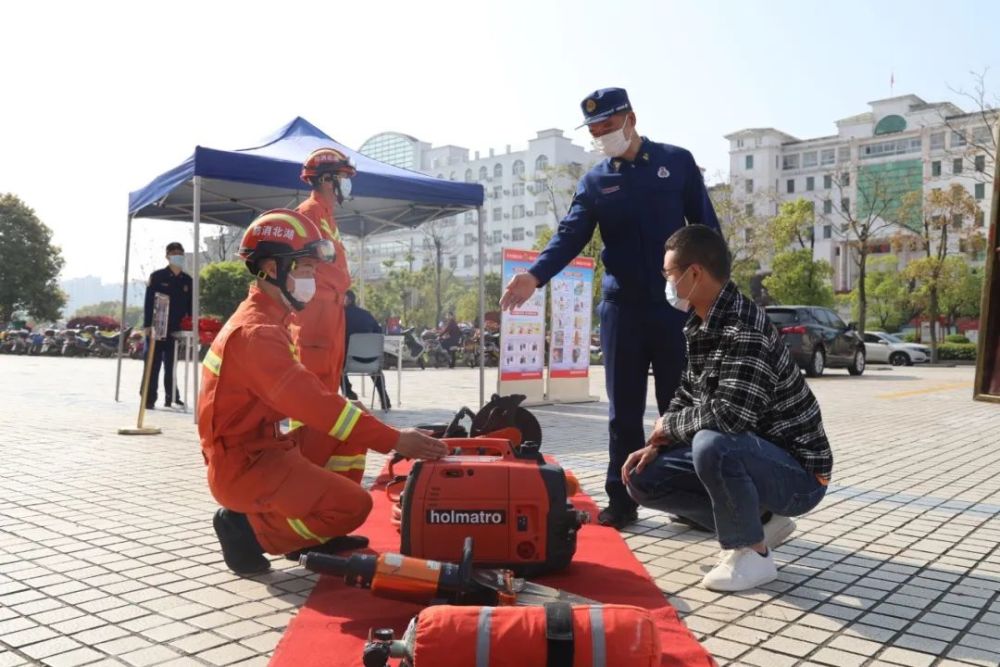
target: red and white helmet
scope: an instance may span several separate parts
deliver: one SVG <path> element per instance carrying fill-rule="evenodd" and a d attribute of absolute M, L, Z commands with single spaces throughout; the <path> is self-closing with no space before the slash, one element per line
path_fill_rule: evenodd
<path fill-rule="evenodd" d="M 322 237 L 318 229 L 307 217 L 296 211 L 288 209 L 274 209 L 262 214 L 252 222 L 245 232 L 237 255 L 245 260 L 248 270 L 257 277 L 278 287 L 296 309 L 301 309 L 305 304 L 297 300 L 288 292 L 286 284 L 289 273 L 293 270 L 296 259 L 310 257 L 326 262 L 334 261 L 336 249 L 332 242 Z M 276 277 L 272 278 L 261 270 L 260 262 L 266 259 L 276 259 Z"/>
<path fill-rule="evenodd" d="M 300 177 L 304 182 L 310 185 L 315 185 L 313 179 L 325 173 L 331 173 L 340 177 L 349 178 L 353 177 L 357 171 L 351 159 L 339 150 L 327 147 L 315 150 L 308 157 L 303 165 Z"/>

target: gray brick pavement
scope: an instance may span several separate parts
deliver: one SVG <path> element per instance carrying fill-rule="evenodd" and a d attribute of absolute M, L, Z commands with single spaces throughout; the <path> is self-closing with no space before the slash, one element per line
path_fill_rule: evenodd
<path fill-rule="evenodd" d="M 780 578 L 763 589 L 721 596 L 698 585 L 719 547 L 712 539 L 645 509 L 626 538 L 686 623 L 724 665 L 1000 665 L 1000 409 L 970 401 L 972 368 L 874 368 L 858 379 L 837 370 L 810 382 L 820 401 L 837 459 L 833 485 L 823 505 L 800 521 L 793 539 L 776 551 Z M 265 665 L 285 627 L 309 593 L 316 577 L 279 559 L 272 573 L 246 580 L 231 575 L 221 563 L 210 521 L 214 505 L 206 486 L 191 415 L 157 410 L 146 421 L 164 428 L 161 436 L 124 438 L 115 431 L 134 422 L 139 363 L 127 361 L 122 404 L 112 403 L 114 363 L 103 360 L 41 359 L 0 356 L 0 454 L 0 665 Z M 598 501 L 603 500 L 607 404 L 535 407 L 545 434 L 545 450 L 557 455 Z M 386 418 L 399 425 L 446 418 L 460 404 L 476 404 L 477 372 L 445 369 L 404 373 L 403 407 Z M 595 370 L 591 393 L 604 396 L 602 369 Z M 381 457 L 371 456 L 369 473 L 380 467 Z"/>

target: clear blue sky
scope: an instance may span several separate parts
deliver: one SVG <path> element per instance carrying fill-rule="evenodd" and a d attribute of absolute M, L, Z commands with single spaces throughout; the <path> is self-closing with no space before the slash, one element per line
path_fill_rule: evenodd
<path fill-rule="evenodd" d="M 586 135 L 571 130 L 579 123 L 579 100 L 594 88 L 616 85 L 629 89 L 643 135 L 690 148 L 712 178 L 728 169 L 726 133 L 743 127 L 772 126 L 803 138 L 834 133 L 834 120 L 866 110 L 868 101 L 890 96 L 889 75 L 895 73 L 895 94 L 914 93 L 929 101 L 949 100 L 968 107 L 949 87 L 971 87 L 970 71 L 991 67 L 987 83 L 1000 96 L 1000 3 L 986 0 L 937 4 L 906 2 L 554 2 L 370 2 L 362 3 L 192 2 L 181 0 L 165 4 L 97 2 L 12 3 L 4 8 L 5 35 L 0 44 L 6 90 L 0 110 L 0 191 L 12 191 L 26 200 L 52 229 L 67 261 L 64 277 L 96 274 L 109 282 L 121 279 L 127 194 L 188 155 L 196 144 L 232 149 L 250 144 L 300 114 L 353 148 L 378 131 L 398 130 L 436 144 L 451 143 L 474 149 L 520 147 L 541 128 L 561 127 L 582 144 Z M 190 245 L 191 225 L 138 221 L 133 245 L 136 277 L 162 264 L 162 244 L 175 237 Z"/>

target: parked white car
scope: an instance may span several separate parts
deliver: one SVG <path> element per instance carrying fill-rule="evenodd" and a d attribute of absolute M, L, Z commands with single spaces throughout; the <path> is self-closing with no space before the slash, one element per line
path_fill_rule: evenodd
<path fill-rule="evenodd" d="M 878 331 L 865 331 L 864 338 L 867 361 L 871 363 L 888 363 L 895 366 L 910 365 L 929 362 L 931 357 L 931 351 L 929 347 L 921 344 L 905 342 L 900 336 Z"/>

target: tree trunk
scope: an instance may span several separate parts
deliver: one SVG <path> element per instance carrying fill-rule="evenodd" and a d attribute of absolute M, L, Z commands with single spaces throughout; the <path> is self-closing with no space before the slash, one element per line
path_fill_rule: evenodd
<path fill-rule="evenodd" d="M 436 253 L 435 270 L 435 288 L 436 310 L 436 319 L 435 324 L 441 321 L 442 317 L 442 265 L 443 261 L 442 250 L 442 245 L 441 241 L 436 239 L 435 248 Z"/>
<path fill-rule="evenodd" d="M 863 336 L 865 331 L 867 312 L 866 273 L 866 265 L 867 249 L 862 245 L 860 254 L 859 269 L 858 300 L 859 307 L 858 310 L 858 320 L 857 327 L 859 335 Z"/>
<path fill-rule="evenodd" d="M 938 357 L 937 324 L 939 318 L 938 289 L 936 282 L 930 286 L 929 290 L 930 330 L 931 354 L 931 363 L 938 363 Z"/>

